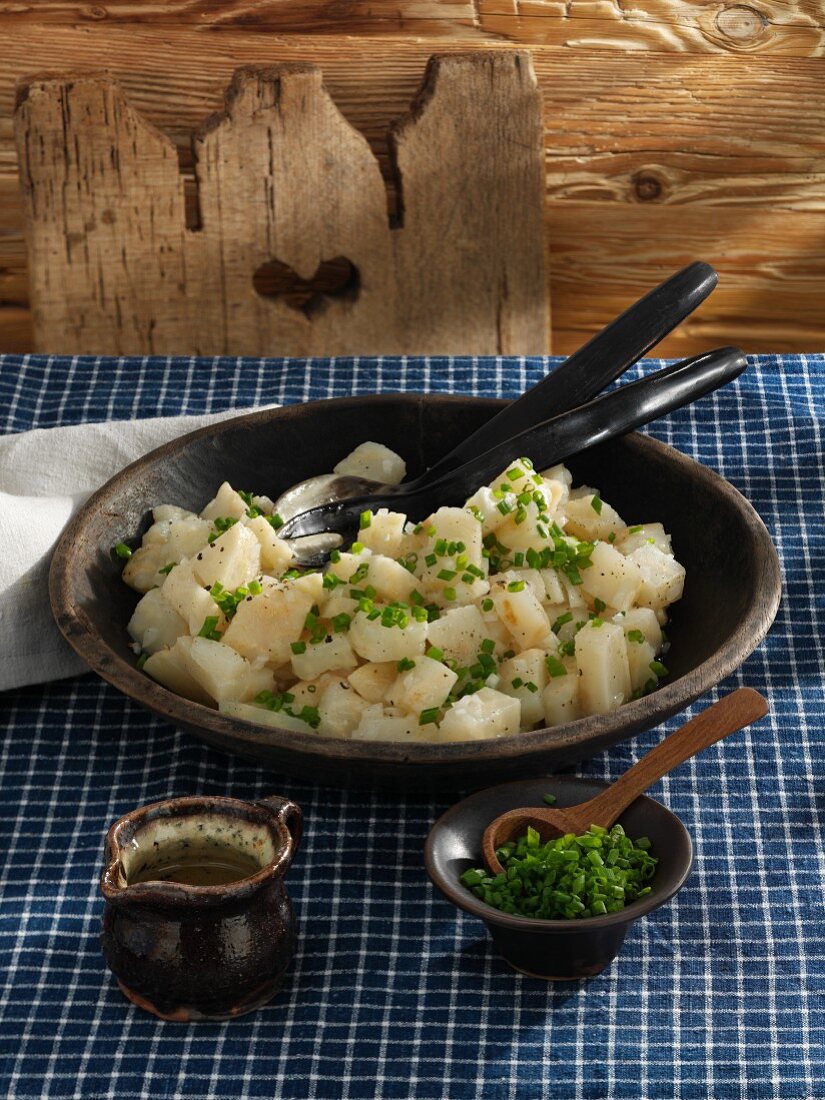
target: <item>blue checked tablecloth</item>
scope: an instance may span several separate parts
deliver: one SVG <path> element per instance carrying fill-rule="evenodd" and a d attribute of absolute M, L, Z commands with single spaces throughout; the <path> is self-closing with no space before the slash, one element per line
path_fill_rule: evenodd
<path fill-rule="evenodd" d="M 737 383 L 654 426 L 653 433 L 722 473 L 756 505 L 780 552 L 787 587 L 777 621 L 766 642 L 720 690 L 747 683 L 768 694 L 772 717 L 682 767 L 652 791 L 682 817 L 696 841 L 696 870 L 677 900 L 636 925 L 617 963 L 590 982 L 550 985 L 514 974 L 493 954 L 483 926 L 440 899 L 424 875 L 421 852 L 428 826 L 446 805 L 301 785 L 217 753 L 146 713 L 92 676 L 0 695 L 3 748 L 0 777 L 0 961 L 6 978 L 0 1009 L 0 1094 L 12 1097 L 96 1097 L 458 1098 L 667 1100 L 674 1098 L 825 1100 L 825 995 L 823 789 L 823 456 L 821 427 L 825 358 L 761 356 Z M 289 882 L 301 923 L 300 947 L 291 977 L 271 1007 L 228 1024 L 166 1025 L 126 1004 L 104 967 L 98 944 L 102 840 L 108 824 L 132 807 L 172 795 L 206 792 L 248 797 L 277 789 L 304 805 L 310 828 Z M 438 390 L 512 396 L 537 380 L 549 366 L 545 360 L 78 360 L 0 357 L 0 430 L 8 432 L 93 420 L 200 412 L 381 390 Z M 654 730 L 580 766 L 585 775 L 615 777 L 662 736 Z"/>

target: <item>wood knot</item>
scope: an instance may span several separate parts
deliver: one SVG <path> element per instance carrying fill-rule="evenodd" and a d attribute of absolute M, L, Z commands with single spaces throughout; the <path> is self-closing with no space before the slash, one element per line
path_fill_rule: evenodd
<path fill-rule="evenodd" d="M 736 44 L 746 44 L 752 42 L 762 34 L 769 25 L 767 17 L 755 8 L 747 5 L 736 5 L 723 8 L 718 12 L 715 22 L 719 32 Z"/>
<path fill-rule="evenodd" d="M 661 196 L 663 191 L 663 184 L 656 176 L 647 171 L 643 171 L 635 174 L 632 179 L 632 185 L 636 199 L 641 202 L 657 201 Z"/>
<path fill-rule="evenodd" d="M 108 13 L 105 7 L 98 5 L 89 5 L 83 7 L 80 13 L 83 18 L 98 21 L 104 20 L 108 18 Z"/>

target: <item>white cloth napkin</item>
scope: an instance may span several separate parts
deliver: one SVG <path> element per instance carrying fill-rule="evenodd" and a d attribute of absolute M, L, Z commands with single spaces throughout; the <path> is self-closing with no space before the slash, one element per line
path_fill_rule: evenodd
<path fill-rule="evenodd" d="M 0 691 L 78 674 L 88 668 L 62 638 L 52 618 L 48 595 L 48 571 L 53 547 L 74 512 L 98 488 L 123 467 L 154 448 L 185 433 L 251 410 L 233 410 L 219 414 L 146 419 L 34 430 L 0 437 Z"/>

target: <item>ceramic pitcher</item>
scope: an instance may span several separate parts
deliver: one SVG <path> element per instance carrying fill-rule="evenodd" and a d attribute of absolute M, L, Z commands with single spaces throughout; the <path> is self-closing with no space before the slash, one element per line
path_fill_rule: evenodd
<path fill-rule="evenodd" d="M 104 955 L 124 994 L 136 1004 L 162 1018 L 171 1020 L 226 1019 L 259 1008 L 277 993 L 294 953 L 296 931 L 293 909 L 283 881 L 302 837 L 302 813 L 296 804 L 277 795 L 250 802 L 224 797 L 195 796 L 167 800 L 136 809 L 114 824 L 107 835 L 106 867 L 100 885 L 106 901 L 102 937 Z M 195 853 L 234 860 L 249 870 L 245 877 L 220 885 L 194 885 L 152 879 L 153 867 L 171 850 L 193 858 Z"/>

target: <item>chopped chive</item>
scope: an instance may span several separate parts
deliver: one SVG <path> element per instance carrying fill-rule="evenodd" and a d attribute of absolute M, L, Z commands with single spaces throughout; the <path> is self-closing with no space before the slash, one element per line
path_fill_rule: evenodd
<path fill-rule="evenodd" d="M 271 526 L 277 531 L 283 526 L 285 521 L 283 519 L 278 513 L 274 513 L 265 517 Z"/>
<path fill-rule="evenodd" d="M 486 598 L 482 600 L 481 606 L 483 611 L 488 612 L 492 610 L 494 606 L 493 600 L 489 598 Z"/>
<path fill-rule="evenodd" d="M 552 805 L 556 804 L 557 800 L 556 796 L 552 794 L 548 793 L 543 796 L 543 801 L 548 805 Z"/>
<path fill-rule="evenodd" d="M 507 591 L 516 593 L 524 590 L 525 586 L 525 580 L 515 580 L 517 581 L 512 581 L 507 584 Z"/>
<path fill-rule="evenodd" d="M 114 552 L 120 559 L 127 559 L 131 557 L 133 552 L 128 545 L 121 541 L 116 544 L 114 548 Z"/>
<path fill-rule="evenodd" d="M 563 626 L 573 620 L 573 616 L 572 612 L 567 612 L 556 618 L 551 628 L 554 634 L 558 634 Z"/>
<path fill-rule="evenodd" d="M 398 672 L 403 672 L 411 669 L 415 667 L 415 661 L 405 657 L 398 661 L 396 667 Z"/>
<path fill-rule="evenodd" d="M 604 611 L 606 607 L 606 603 L 596 596 L 594 599 L 594 606 L 596 611 L 600 613 Z"/>
<path fill-rule="evenodd" d="M 176 562 L 171 562 L 158 570 L 159 574 L 168 575 L 177 564 Z"/>
<path fill-rule="evenodd" d="M 601 515 L 603 506 L 603 502 L 597 494 L 592 497 L 591 502 L 591 508 L 595 511 L 597 515 Z"/>
<path fill-rule="evenodd" d="M 320 715 L 317 707 L 305 705 L 297 715 L 293 713 L 293 717 L 296 717 L 304 721 L 314 729 L 320 725 Z"/>
<path fill-rule="evenodd" d="M 439 712 L 439 708 L 434 707 L 422 710 L 419 715 L 419 725 L 423 726 L 424 725 L 436 723 L 438 720 Z"/>
<path fill-rule="evenodd" d="M 668 675 L 668 670 L 664 664 L 657 660 L 651 661 L 649 666 L 651 670 L 657 677 L 661 678 Z"/>
<path fill-rule="evenodd" d="M 197 635 L 211 640 L 219 640 L 221 636 L 220 632 L 216 629 L 219 621 L 219 616 L 207 616 Z"/>
<path fill-rule="evenodd" d="M 357 568 L 350 578 L 348 583 L 357 585 L 361 581 L 368 575 L 369 569 L 369 563 L 363 563 L 357 567 Z"/>
<path fill-rule="evenodd" d="M 638 629 L 633 629 L 628 632 L 627 637 L 629 641 L 637 644 L 641 644 L 645 642 L 646 638 L 643 632 Z"/>
<path fill-rule="evenodd" d="M 444 662 L 444 653 L 439 647 L 431 646 L 427 652 L 427 656 L 436 661 Z"/>
<path fill-rule="evenodd" d="M 307 646 L 305 642 L 302 641 L 292 642 L 290 647 L 293 654 L 298 655 L 302 654 L 306 652 Z"/>
<path fill-rule="evenodd" d="M 359 522 L 359 529 L 363 530 L 368 528 L 371 526 L 372 518 L 372 512 L 369 510 L 365 510 L 360 513 Z"/>
<path fill-rule="evenodd" d="M 556 678 L 567 674 L 567 670 L 563 663 L 550 653 L 545 656 L 545 664 L 549 673 L 552 678 Z"/>

